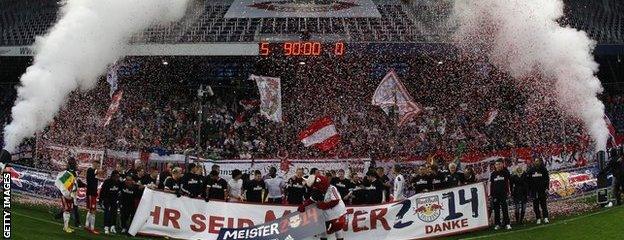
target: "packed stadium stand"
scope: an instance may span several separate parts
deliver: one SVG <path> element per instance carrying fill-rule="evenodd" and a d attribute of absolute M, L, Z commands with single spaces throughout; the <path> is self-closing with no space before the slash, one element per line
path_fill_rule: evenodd
<path fill-rule="evenodd" d="M 135 151 L 148 148 L 178 153 L 189 147 L 198 146 L 213 158 L 273 157 L 278 151 L 296 152 L 305 157 L 318 157 L 319 153 L 302 148 L 296 139 L 297 133 L 316 117 L 333 113 L 344 136 L 344 143 L 338 154 L 345 157 L 364 156 L 384 157 L 408 153 L 417 154 L 440 150 L 451 150 L 461 144 L 470 150 L 498 149 L 510 146 L 530 146 L 541 143 L 564 144 L 582 135 L 579 123 L 563 119 L 562 114 L 546 109 L 531 109 L 527 107 L 536 99 L 529 96 L 518 96 L 505 82 L 510 76 L 484 66 L 476 72 L 463 62 L 478 62 L 484 59 L 460 59 L 444 54 L 418 54 L 411 56 L 390 55 L 383 57 L 362 56 L 349 58 L 309 60 L 306 65 L 275 59 L 262 60 L 255 57 L 208 58 L 171 57 L 169 66 L 163 67 L 161 58 L 132 58 L 134 73 L 122 75 L 120 82 L 127 95 L 121 104 L 122 116 L 116 119 L 109 130 L 98 127 L 108 105 L 107 85 L 103 83 L 89 93 L 73 94 L 68 104 L 41 137 L 46 142 L 85 147 Z M 426 0 L 414 1 L 374 0 L 381 17 L 334 18 L 225 18 L 232 0 L 194 0 L 181 21 L 160 26 L 154 26 L 133 37 L 133 43 L 259 42 L 268 39 L 298 39 L 303 35 L 326 41 L 341 40 L 348 42 L 447 42 L 454 24 L 447 20 L 452 10 L 452 2 L 445 0 Z M 0 0 L 3 6 L 0 10 L 1 46 L 32 45 L 37 35 L 44 34 L 57 18 L 58 3 L 47 0 Z M 623 43 L 624 4 L 619 1 L 594 1 L 566 0 L 566 16 L 561 22 L 584 30 L 602 44 Z M 424 112 L 418 121 L 402 129 L 395 129 L 395 122 L 387 120 L 377 107 L 360 105 L 370 101 L 370 95 L 388 69 L 395 69 L 411 90 L 416 101 L 424 107 L 437 106 Z M 242 81 L 252 73 L 261 74 L 279 74 L 283 79 L 285 118 L 289 124 L 283 127 L 260 118 L 257 106 L 247 109 L 240 103 L 257 99 L 257 89 L 252 82 Z M 14 81 L 2 85 L 1 111 L 6 114 L 15 96 L 14 83 L 30 61 L 4 58 L 8 64 L 0 64 L 0 78 Z M 218 94 L 204 106 L 202 141 L 197 140 L 197 87 L 202 84 L 212 85 Z M 623 129 L 621 97 L 604 97 L 609 115 L 619 129 Z M 500 121 L 488 127 L 478 126 L 484 115 L 492 109 L 498 109 Z M 600 79 L 616 81 L 622 70 L 613 67 L 600 70 Z M 316 104 L 318 94 L 325 94 L 338 101 L 323 100 Z M 402 146 L 394 144 L 405 138 L 418 140 Z M 611 56 L 601 68 L 620 61 Z M 542 128 L 531 128 L 532 121 L 539 121 Z M 311 95 L 305 90 L 311 88 L 319 90 Z M 302 82 L 299 76 L 308 76 L 308 81 Z M 342 90 L 334 88 L 334 84 L 346 87 Z M 550 116 L 532 120 L 531 116 Z M 496 99 L 486 98 L 492 94 L 498 95 Z M 9 115 L 2 114 L 3 124 Z M 548 134 L 534 134 L 537 130 Z M 463 79 L 474 79 L 469 84 Z M 162 89 L 172 90 L 161 94 Z"/>
<path fill-rule="evenodd" d="M 197 0 L 192 2 L 185 17 L 178 22 L 152 27 L 134 37 L 133 43 L 189 43 L 212 42 L 252 42 L 267 39 L 288 39 L 299 36 L 304 32 L 310 35 L 312 39 L 339 39 L 351 42 L 424 42 L 447 41 L 453 28 L 453 22 L 446 20 L 453 9 L 450 0 L 404 0 L 376 0 L 377 8 L 382 17 L 334 18 L 321 18 L 317 17 L 301 18 L 224 18 L 232 0 Z M 1 33 L 0 46 L 27 45 L 34 43 L 35 36 L 44 34 L 57 18 L 58 6 L 57 1 L 43 0 L 24 1 L 14 0 L 1 0 L 3 6 L 0 10 L 0 29 Z M 624 43 L 624 2 L 611 0 L 599 1 L 566 0 L 566 17 L 560 21 L 573 27 L 587 31 L 591 37 L 601 43 Z"/>
<path fill-rule="evenodd" d="M 517 96 L 505 82 L 510 76 L 482 66 L 476 73 L 461 62 L 483 61 L 479 59 L 459 59 L 441 54 L 416 55 L 412 56 L 388 56 L 381 58 L 363 56 L 340 59 L 309 60 L 306 65 L 280 60 L 236 57 L 226 58 L 170 58 L 171 65 L 163 67 L 161 58 L 134 58 L 133 74 L 122 75 L 120 82 L 127 95 L 121 104 L 121 117 L 115 119 L 110 129 L 100 128 L 101 120 L 108 106 L 107 85 L 103 83 L 88 93 L 72 95 L 68 104 L 41 137 L 47 143 L 120 150 L 160 149 L 167 152 L 181 152 L 188 147 L 199 146 L 211 158 L 273 157 L 279 151 L 296 152 L 304 157 L 319 157 L 318 153 L 302 147 L 296 138 L 298 132 L 316 117 L 326 114 L 335 115 L 338 127 L 343 132 L 344 142 L 338 154 L 345 157 L 363 156 L 386 157 L 390 155 L 419 154 L 440 150 L 450 150 L 462 144 L 469 150 L 499 149 L 511 146 L 530 146 L 541 143 L 558 144 L 569 142 L 582 134 L 579 123 L 566 120 L 559 113 L 546 109 L 531 109 L 526 106 L 537 100 L 529 96 Z M 385 0 L 374 1 L 381 17 L 337 18 L 225 18 L 232 0 L 197 1 L 193 1 L 181 21 L 161 26 L 154 26 L 133 37 L 133 43 L 255 42 L 271 39 L 299 39 L 304 32 L 314 39 L 330 41 L 339 39 L 348 42 L 435 42 L 447 40 L 454 24 L 446 20 L 452 11 L 450 1 L 407 1 Z M 0 0 L 3 6 L 0 11 L 2 32 L 0 46 L 31 45 L 36 36 L 45 33 L 57 17 L 58 5 L 56 1 L 40 0 L 32 1 Z M 416 101 L 424 107 L 437 106 L 424 112 L 419 120 L 399 130 L 375 106 L 362 106 L 388 69 L 395 69 L 411 90 Z M 583 1 L 569 0 L 562 23 L 585 30 L 602 43 L 622 43 L 623 5 L 617 1 Z M 276 68 L 283 79 L 285 126 L 266 121 L 259 114 L 257 106 L 247 109 L 240 103 L 257 99 L 257 89 L 252 82 L 242 80 L 253 73 L 262 74 L 267 68 L 270 72 L 263 73 L 271 76 Z M 30 60 L 7 60 L 7 64 L 2 64 L 0 74 L 10 82 L 1 85 L 3 94 L 0 104 L 3 113 L 7 113 L 15 97 L 14 82 Z M 197 140 L 197 87 L 202 84 L 213 85 L 217 94 L 204 105 L 202 140 Z M 620 95 L 602 97 L 607 104 L 607 114 L 613 119 L 617 128 L 624 128 Z M 499 109 L 499 121 L 488 127 L 478 126 L 484 115 L 492 109 Z M 611 79 L 622 74 L 614 67 L 601 70 L 601 79 Z M 407 139 L 420 139 L 400 146 L 394 143 Z M 531 128 L 531 121 L 540 121 L 542 128 Z M 323 93 L 330 97 L 314 104 Z M 488 94 L 496 94 L 499 100 L 487 99 Z M 310 88 L 319 90 L 311 95 L 305 92 Z M 3 123 L 8 122 L 8 114 L 2 114 Z M 302 83 L 299 76 L 308 76 L 308 81 Z M 332 88 L 333 84 L 344 86 L 343 90 Z M 529 116 L 549 116 L 549 118 L 533 119 Z M 549 134 L 534 134 L 530 131 L 541 131 Z M 618 60 L 610 59 L 602 67 Z M 475 79 L 468 84 L 462 80 Z M 516 129 L 529 129 L 521 133 Z M 162 89 L 172 90 L 161 94 Z M 358 69 L 348 69 L 357 64 Z"/>
<path fill-rule="evenodd" d="M 94 91 L 72 95 L 68 103 L 41 137 L 42 143 L 68 145 L 89 148 L 104 148 L 126 151 L 150 150 L 155 152 L 182 153 L 185 149 L 200 146 L 202 155 L 214 159 L 240 159 L 274 157 L 281 152 L 289 152 L 291 157 L 372 157 L 378 159 L 400 156 L 419 155 L 439 151 L 452 151 L 460 146 L 467 151 L 481 151 L 506 148 L 512 146 L 533 146 L 543 144 L 564 144 L 576 141 L 582 134 L 580 123 L 564 117 L 560 111 L 548 108 L 535 108 L 533 103 L 554 100 L 519 94 L 509 83 L 509 76 L 496 70 L 488 72 L 471 71 L 472 64 L 462 64 L 466 59 L 436 56 L 444 65 L 429 60 L 430 55 L 419 58 L 405 57 L 398 59 L 376 59 L 357 68 L 347 67 L 369 59 L 356 58 L 340 61 L 329 59 L 309 61 L 304 65 L 267 61 L 248 67 L 250 73 L 239 72 L 240 75 L 265 74 L 279 68 L 282 81 L 282 102 L 284 110 L 284 123 L 274 123 L 262 117 L 259 111 L 257 90 L 254 82 L 237 80 L 227 81 L 212 81 L 216 95 L 203 100 L 201 142 L 197 138 L 198 101 L 192 81 L 199 73 L 180 66 L 202 66 L 204 61 L 191 59 L 175 59 L 164 69 L 159 58 L 139 59 L 138 71 L 119 80 L 125 96 L 120 107 L 120 114 L 107 129 L 100 127 L 108 105 L 108 85 L 102 81 Z M 424 109 L 416 120 L 398 128 L 396 117 L 388 117 L 377 107 L 367 104 L 379 81 L 391 65 L 395 68 L 415 99 Z M 334 152 L 324 153 L 302 146 L 297 138 L 299 132 L 320 116 L 332 116 L 342 136 L 342 143 Z M 498 109 L 499 113 L 496 121 L 489 126 L 483 126 L 484 116 L 492 109 Z M 236 61 L 236 59 L 215 59 L 207 63 Z"/>

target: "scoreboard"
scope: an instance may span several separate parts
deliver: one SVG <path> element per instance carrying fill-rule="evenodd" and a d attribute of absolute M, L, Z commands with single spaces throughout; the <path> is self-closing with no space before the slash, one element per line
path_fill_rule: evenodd
<path fill-rule="evenodd" d="M 339 57 L 344 55 L 346 51 L 346 44 L 343 42 L 327 43 L 315 41 L 288 41 L 279 43 L 261 42 L 259 44 L 259 55 L 266 57 L 276 56 L 297 57 L 330 56 Z"/>

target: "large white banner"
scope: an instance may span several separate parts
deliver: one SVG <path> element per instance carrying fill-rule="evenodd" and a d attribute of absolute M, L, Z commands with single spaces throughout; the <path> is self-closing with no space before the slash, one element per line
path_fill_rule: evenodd
<path fill-rule="evenodd" d="M 375 4 L 370 0 L 339 0 L 329 1 L 307 0 L 290 1 L 268 0 L 234 0 L 224 18 L 304 18 L 308 17 L 319 18 L 362 18 L 369 17 L 380 18 L 381 16 Z"/>
<path fill-rule="evenodd" d="M 415 195 L 403 201 L 379 205 L 359 206 L 348 207 L 347 214 L 348 223 L 344 230 L 346 234 L 345 239 L 360 239 L 393 240 L 431 238 L 485 228 L 488 226 L 488 219 L 485 188 L 484 182 L 440 191 Z M 237 228 L 257 225 L 279 218 L 287 213 L 296 211 L 296 206 L 266 205 L 214 201 L 206 202 L 202 200 L 183 197 L 178 198 L 172 194 L 146 189 L 144 193 L 129 231 L 131 235 L 142 234 L 164 236 L 183 239 L 217 239 L 220 227 Z"/>

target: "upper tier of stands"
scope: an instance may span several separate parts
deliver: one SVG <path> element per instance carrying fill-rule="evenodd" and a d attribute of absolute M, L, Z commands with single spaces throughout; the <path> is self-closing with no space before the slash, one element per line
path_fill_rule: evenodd
<path fill-rule="evenodd" d="M 367 17 L 353 18 L 224 18 L 233 0 L 193 0 L 184 18 L 177 22 L 169 24 L 154 26 L 133 37 L 132 41 L 136 43 L 187 43 L 210 42 L 255 42 L 267 39 L 290 39 L 299 37 L 303 31 L 309 33 L 312 39 L 338 39 L 354 42 L 434 42 L 447 40 L 453 24 L 447 21 L 452 5 L 451 0 L 374 0 L 382 18 L 373 18 Z M 0 0 L 2 7 L 0 11 L 0 46 L 29 45 L 35 42 L 35 36 L 44 34 L 57 18 L 58 6 L 56 1 L 44 0 Z M 564 24 L 587 31 L 595 39 L 602 43 L 624 43 L 624 3 L 618 0 L 589 1 L 575 0 L 566 0 L 566 17 L 560 21 Z"/>

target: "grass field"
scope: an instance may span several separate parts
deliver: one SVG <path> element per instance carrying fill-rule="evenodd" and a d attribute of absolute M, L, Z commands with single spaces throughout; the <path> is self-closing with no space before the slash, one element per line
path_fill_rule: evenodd
<path fill-rule="evenodd" d="M 531 239 L 545 239 L 550 240 L 563 239 L 567 240 L 590 239 L 624 239 L 624 207 L 617 207 L 577 216 L 556 219 L 549 224 L 545 225 L 528 224 L 520 227 L 515 226 L 512 231 L 495 230 L 488 230 L 451 237 L 445 239 L 498 239 L 504 240 Z M 22 205 L 13 205 L 12 212 L 12 228 L 13 239 L 24 240 L 88 239 L 137 239 L 118 235 L 102 235 L 96 236 L 88 233 L 83 230 L 78 230 L 72 234 L 67 234 L 62 231 L 62 222 L 53 219 L 49 209 L 42 207 L 26 207 Z M 102 225 L 102 214 L 98 214 L 97 225 Z M 139 238 L 144 240 L 149 238 Z"/>

